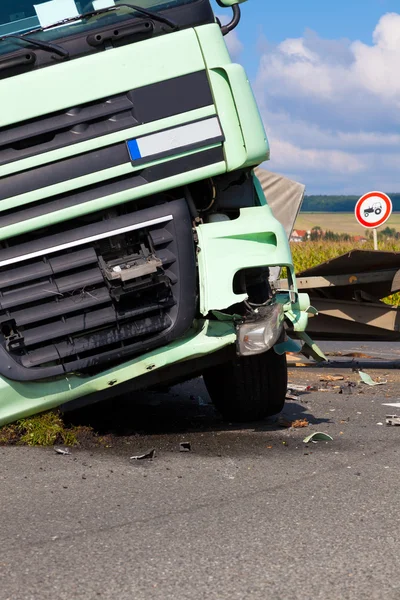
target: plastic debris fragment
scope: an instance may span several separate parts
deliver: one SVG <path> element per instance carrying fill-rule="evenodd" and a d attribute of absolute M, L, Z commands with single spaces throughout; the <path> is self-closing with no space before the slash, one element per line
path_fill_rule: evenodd
<path fill-rule="evenodd" d="M 67 449 L 56 448 L 54 449 L 57 454 L 64 455 L 71 455 L 71 452 Z"/>
<path fill-rule="evenodd" d="M 325 433 L 321 432 L 316 432 L 304 438 L 303 442 L 305 443 L 321 441 L 333 441 L 333 438 L 329 435 Z"/>
<path fill-rule="evenodd" d="M 383 385 L 387 383 L 387 381 L 377 382 L 373 380 L 372 379 L 370 375 L 362 371 L 359 371 L 359 374 L 362 381 L 366 384 L 370 386 L 372 386 Z"/>
<path fill-rule="evenodd" d="M 181 442 L 180 445 L 180 452 L 190 452 L 191 450 L 191 443 L 189 442 Z"/>
<path fill-rule="evenodd" d="M 288 393 L 286 395 L 286 399 L 289 400 L 297 401 L 300 400 L 300 397 L 296 395 Z"/>
<path fill-rule="evenodd" d="M 130 457 L 131 460 L 152 460 L 155 458 L 156 454 L 156 453 L 155 449 L 153 449 L 148 452 L 144 454 Z"/>
<path fill-rule="evenodd" d="M 305 392 L 310 391 L 311 387 L 310 385 L 302 385 L 290 384 L 290 382 L 287 386 L 287 388 L 289 391 L 298 392 Z"/>

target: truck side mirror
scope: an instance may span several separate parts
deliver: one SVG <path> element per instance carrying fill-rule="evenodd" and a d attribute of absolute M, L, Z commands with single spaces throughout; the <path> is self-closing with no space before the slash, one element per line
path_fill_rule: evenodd
<path fill-rule="evenodd" d="M 233 17 L 231 22 L 226 25 L 221 27 L 221 31 L 224 36 L 228 34 L 231 31 L 236 28 L 240 21 L 241 15 L 240 8 L 238 4 L 247 0 L 216 0 L 219 6 L 224 7 L 232 7 L 233 13 Z"/>

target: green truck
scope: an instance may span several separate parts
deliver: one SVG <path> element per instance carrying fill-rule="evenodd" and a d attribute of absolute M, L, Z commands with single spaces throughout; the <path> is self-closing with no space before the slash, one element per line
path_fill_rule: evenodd
<path fill-rule="evenodd" d="M 232 63 L 224 39 L 242 17 L 237 0 L 219 0 L 231 20 L 224 26 L 214 13 L 209 0 L 137 0 L 137 4 L 108 0 L 34 0 L 1 0 L 0 13 L 0 425 L 59 406 L 73 407 L 149 387 L 171 384 L 203 374 L 211 398 L 224 417 L 234 420 L 255 419 L 278 413 L 284 405 L 287 381 L 286 352 L 290 345 L 287 333 L 302 337 L 308 320 L 309 297 L 297 293 L 289 244 L 284 229 L 273 216 L 253 168 L 269 158 L 268 143 L 251 87 L 242 66 Z M 271 267 L 286 268 L 290 285 L 283 291 L 271 278 Z"/>

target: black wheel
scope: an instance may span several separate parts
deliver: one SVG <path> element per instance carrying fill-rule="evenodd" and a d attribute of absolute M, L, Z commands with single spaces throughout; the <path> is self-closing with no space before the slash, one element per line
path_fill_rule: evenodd
<path fill-rule="evenodd" d="M 268 416 L 278 414 L 284 407 L 287 390 L 287 368 L 286 355 L 279 355 L 272 349 L 265 353 L 249 357 L 239 357 L 226 363 L 211 368 L 204 372 L 203 376 L 206 387 L 215 406 L 226 420 L 239 422 L 260 420 Z"/>
<path fill-rule="evenodd" d="M 378 208 L 375 210 L 376 215 L 380 215 L 382 211 L 380 210 L 382 209 Z"/>

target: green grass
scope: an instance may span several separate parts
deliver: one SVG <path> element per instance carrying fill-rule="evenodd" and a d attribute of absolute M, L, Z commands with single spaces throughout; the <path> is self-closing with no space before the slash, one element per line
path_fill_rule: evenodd
<path fill-rule="evenodd" d="M 58 444 L 69 446 L 76 446 L 80 444 L 80 438 L 89 436 L 93 436 L 93 431 L 87 427 L 67 427 L 64 423 L 60 415 L 57 411 L 52 411 L 17 421 L 16 423 L 0 428 L 0 445 L 52 446 Z"/>

